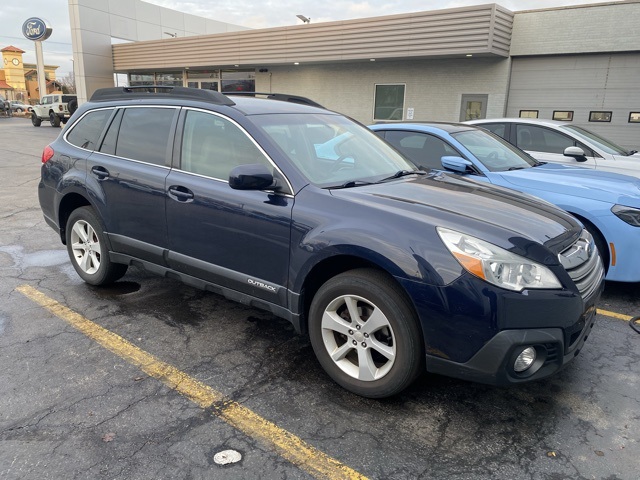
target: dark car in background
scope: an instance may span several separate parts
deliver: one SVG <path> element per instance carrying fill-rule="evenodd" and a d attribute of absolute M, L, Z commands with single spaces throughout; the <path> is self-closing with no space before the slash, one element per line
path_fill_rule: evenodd
<path fill-rule="evenodd" d="M 602 291 L 604 270 L 590 234 L 569 214 L 536 198 L 440 172 L 424 173 L 371 131 L 339 114 L 311 106 L 269 99 L 230 97 L 211 91 L 158 86 L 155 93 L 126 88 L 98 90 L 73 116 L 57 139 L 43 151 L 39 199 L 45 218 L 66 245 L 74 268 L 87 283 L 98 286 L 119 280 L 131 264 L 289 319 L 299 333 L 307 333 L 320 364 L 337 383 L 357 394 L 373 398 L 394 395 L 409 385 L 423 370 L 497 385 L 514 384 L 550 376 L 577 355 L 593 327 L 597 302 Z"/>

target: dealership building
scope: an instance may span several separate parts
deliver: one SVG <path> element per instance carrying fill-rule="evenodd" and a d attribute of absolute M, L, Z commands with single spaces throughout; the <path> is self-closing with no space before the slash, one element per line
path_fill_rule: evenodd
<path fill-rule="evenodd" d="M 633 0 L 514 12 L 495 4 L 321 23 L 307 23 L 284 27 L 252 29 L 195 16 L 135 0 L 69 0 L 77 88 L 81 102 L 99 87 L 113 86 L 113 73 L 126 74 L 130 85 L 164 84 L 221 90 L 250 90 L 301 95 L 365 123 L 400 120 L 458 121 L 472 118 L 523 117 L 553 118 L 587 127 L 628 148 L 640 148 L 640 27 L 640 0 Z"/>

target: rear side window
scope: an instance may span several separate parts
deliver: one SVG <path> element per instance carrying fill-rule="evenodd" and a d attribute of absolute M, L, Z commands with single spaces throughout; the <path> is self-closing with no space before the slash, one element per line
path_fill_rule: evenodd
<path fill-rule="evenodd" d="M 158 165 L 166 165 L 167 161 L 168 145 L 171 138 L 171 128 L 176 112 L 176 108 L 158 108 L 142 107 L 140 108 L 127 108 L 123 115 L 118 136 L 115 154 L 118 156 Z"/>
<path fill-rule="evenodd" d="M 107 109 L 89 112 L 85 115 L 74 125 L 72 129 L 66 137 L 68 142 L 75 146 L 89 150 L 95 150 L 97 142 L 112 112 L 112 109 Z"/>

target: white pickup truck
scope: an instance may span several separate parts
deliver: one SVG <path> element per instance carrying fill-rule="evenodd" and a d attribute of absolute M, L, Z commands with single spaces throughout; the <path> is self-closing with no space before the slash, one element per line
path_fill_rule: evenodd
<path fill-rule="evenodd" d="M 42 97 L 40 103 L 33 106 L 33 110 L 31 116 L 33 126 L 39 127 L 43 120 L 49 120 L 51 126 L 59 127 L 61 122 L 65 124 L 77 107 L 77 96 L 74 94 L 50 94 Z"/>

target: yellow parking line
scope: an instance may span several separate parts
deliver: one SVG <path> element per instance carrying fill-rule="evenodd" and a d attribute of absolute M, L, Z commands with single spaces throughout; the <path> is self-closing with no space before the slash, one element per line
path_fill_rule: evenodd
<path fill-rule="evenodd" d="M 599 309 L 597 309 L 597 313 L 606 316 L 626 321 L 630 321 L 634 317 L 605 310 Z"/>
<path fill-rule="evenodd" d="M 102 346 L 141 369 L 150 376 L 160 380 L 170 388 L 185 396 L 202 408 L 210 408 L 213 414 L 247 435 L 258 440 L 298 467 L 304 470 L 316 478 L 325 480 L 352 479 L 366 480 L 365 476 L 320 451 L 293 434 L 279 427 L 250 410 L 183 372 L 149 354 L 118 335 L 98 325 L 28 285 L 21 285 L 16 289 L 21 293 L 59 318 L 65 321 Z"/>

